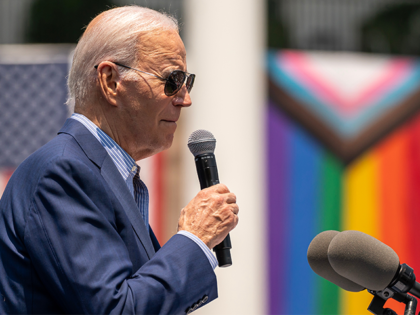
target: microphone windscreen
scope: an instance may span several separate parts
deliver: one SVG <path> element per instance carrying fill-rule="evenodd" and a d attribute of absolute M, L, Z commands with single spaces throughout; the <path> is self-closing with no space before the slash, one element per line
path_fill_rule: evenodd
<path fill-rule="evenodd" d="M 307 257 L 310 266 L 315 273 L 345 290 L 353 292 L 358 292 L 364 290 L 365 288 L 353 282 L 338 274 L 331 266 L 328 259 L 328 248 L 332 239 L 339 233 L 338 231 L 328 230 L 320 233 L 313 239 L 308 248 Z"/>
<path fill-rule="evenodd" d="M 369 235 L 358 231 L 347 230 L 338 234 L 332 239 L 328 249 L 328 259 L 333 269 L 342 276 L 371 290 L 378 291 L 385 289 L 391 282 L 396 274 L 399 267 L 399 257 L 392 248 Z"/>

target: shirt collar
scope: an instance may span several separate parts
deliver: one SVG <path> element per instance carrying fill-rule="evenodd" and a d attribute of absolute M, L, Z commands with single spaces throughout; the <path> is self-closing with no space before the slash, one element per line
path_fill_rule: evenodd
<path fill-rule="evenodd" d="M 108 153 L 116 166 L 121 175 L 126 182 L 132 180 L 136 173 L 140 171 L 140 167 L 136 163 L 134 159 L 126 152 L 110 137 L 84 115 L 76 113 L 69 117 L 78 121 L 83 124 L 102 145 Z"/>

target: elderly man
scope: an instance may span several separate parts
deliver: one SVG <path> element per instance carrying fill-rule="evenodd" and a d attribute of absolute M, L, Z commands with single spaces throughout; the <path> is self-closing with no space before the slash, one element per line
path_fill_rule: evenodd
<path fill-rule="evenodd" d="M 188 313 L 218 297 L 214 270 L 217 262 L 210 250 L 221 241 L 238 223 L 236 197 L 223 185 L 217 185 L 202 191 L 181 211 L 177 233 L 161 249 L 148 223 L 148 191 L 139 176 L 139 168 L 135 162 L 157 153 L 171 146 L 181 109 L 191 105 L 190 93 L 195 75 L 187 73 L 185 48 L 179 36 L 176 20 L 147 8 L 132 6 L 112 9 L 101 14 L 89 24 L 76 49 L 69 79 L 71 97 L 75 103 L 75 112 L 59 132 L 58 136 L 24 161 L 11 178 L 0 203 L 0 314 L 45 314 L 49 313 L 92 314 L 113 313 L 136 314 L 183 314 Z"/>

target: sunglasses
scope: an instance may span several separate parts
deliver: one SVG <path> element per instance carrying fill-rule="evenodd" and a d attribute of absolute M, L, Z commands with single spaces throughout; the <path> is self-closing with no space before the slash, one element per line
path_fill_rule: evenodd
<path fill-rule="evenodd" d="M 195 74 L 191 74 L 180 70 L 175 70 L 171 72 L 167 78 L 163 78 L 154 74 L 143 71 L 115 62 L 113 63 L 119 66 L 137 71 L 146 74 L 153 76 L 163 81 L 166 81 L 165 85 L 164 90 L 165 95 L 172 96 L 176 94 L 182 87 L 185 83 L 188 93 L 190 93 L 192 89 L 194 82 L 195 78 Z M 93 67 L 97 70 L 98 65 Z"/>

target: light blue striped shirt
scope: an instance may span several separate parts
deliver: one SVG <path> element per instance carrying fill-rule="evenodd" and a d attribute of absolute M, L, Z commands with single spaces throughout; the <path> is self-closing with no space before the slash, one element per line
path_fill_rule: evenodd
<path fill-rule="evenodd" d="M 149 197 L 146 185 L 140 180 L 139 176 L 140 168 L 131 156 L 127 153 L 110 137 L 85 116 L 80 114 L 74 113 L 71 118 L 81 122 L 103 146 L 110 156 L 127 185 L 139 208 L 141 214 L 146 226 L 149 231 L 148 216 Z M 179 231 L 178 234 L 184 235 L 192 240 L 201 248 L 208 259 L 213 269 L 215 269 L 217 265 L 217 260 L 208 247 L 204 243 L 204 242 L 192 233 L 185 231 Z"/>

